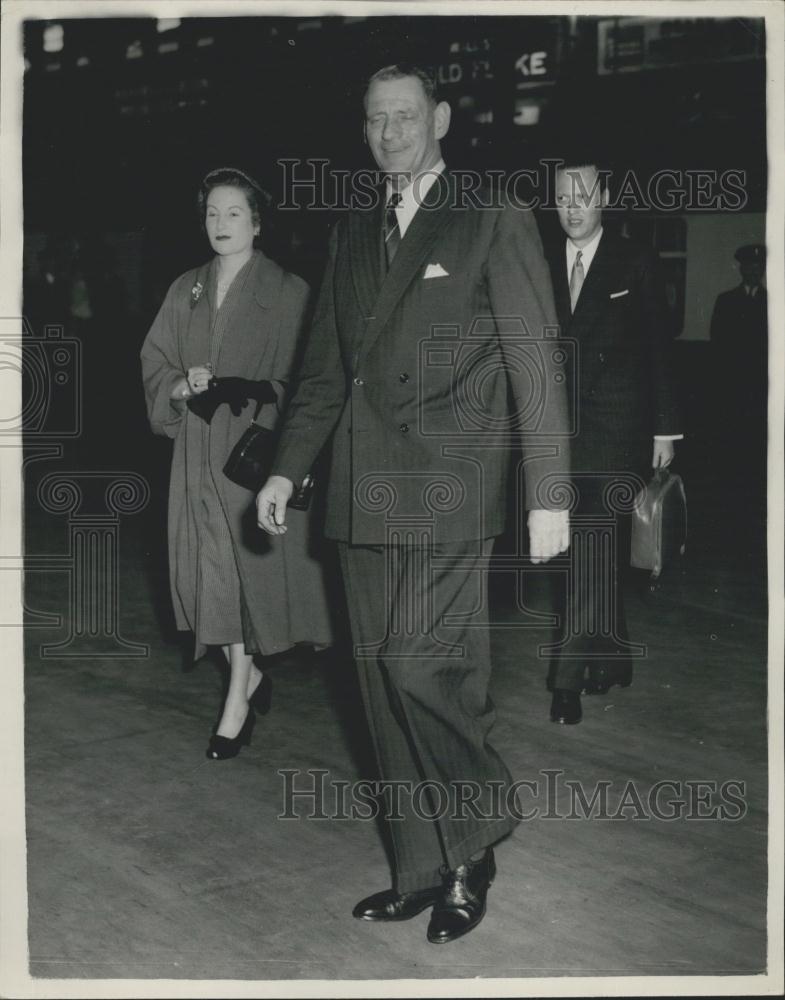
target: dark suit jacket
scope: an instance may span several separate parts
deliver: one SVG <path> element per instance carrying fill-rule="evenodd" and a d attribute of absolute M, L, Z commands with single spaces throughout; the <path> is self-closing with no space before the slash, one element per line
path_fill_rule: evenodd
<path fill-rule="evenodd" d="M 508 466 L 513 436 L 524 447 L 528 507 L 555 506 L 536 490 L 540 476 L 567 470 L 567 406 L 554 343 L 556 321 L 549 276 L 532 213 L 506 208 L 456 207 L 455 183 L 448 173 L 433 185 L 402 240 L 389 273 L 383 263 L 381 207 L 352 213 L 335 227 L 314 322 L 280 442 L 273 471 L 299 483 L 334 430 L 326 522 L 327 536 L 360 545 L 395 541 L 390 529 L 429 533 L 437 541 L 468 540 L 500 534 L 505 519 Z M 428 265 L 446 273 L 425 279 Z M 518 419 L 510 421 L 509 390 Z"/>
<path fill-rule="evenodd" d="M 765 352 L 767 333 L 767 292 L 763 286 L 759 286 L 754 297 L 748 295 L 743 284 L 718 295 L 714 307 L 711 321 L 710 338 L 721 350 L 741 356 L 751 349 Z"/>
<path fill-rule="evenodd" d="M 768 394 L 768 326 L 766 289 L 760 286 L 753 297 L 748 296 L 742 283 L 735 288 L 719 294 L 714 305 L 710 328 L 712 361 L 711 382 L 715 411 L 712 416 L 721 436 L 731 435 L 733 440 L 750 455 L 765 449 Z"/>
<path fill-rule="evenodd" d="M 710 335 L 717 363 L 730 381 L 741 380 L 741 376 L 754 376 L 765 398 L 765 379 L 768 357 L 767 293 L 763 285 L 759 287 L 754 297 L 748 296 L 743 283 L 735 288 L 719 294 L 716 299 L 711 321 Z"/>
<path fill-rule="evenodd" d="M 575 313 L 571 314 L 564 240 L 560 240 L 549 255 L 558 315 L 563 336 L 574 342 L 568 352 L 571 399 L 575 401 L 577 434 L 572 443 L 572 460 L 575 471 L 634 472 L 645 476 L 650 466 L 654 435 L 682 434 L 676 402 L 663 288 L 659 279 L 657 256 L 648 248 L 604 231 L 580 294 Z"/>

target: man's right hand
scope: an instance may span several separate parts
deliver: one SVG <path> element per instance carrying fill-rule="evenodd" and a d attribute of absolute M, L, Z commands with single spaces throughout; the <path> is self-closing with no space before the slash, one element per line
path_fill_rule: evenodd
<path fill-rule="evenodd" d="M 285 524 L 286 506 L 294 490 L 294 485 L 292 481 L 285 477 L 273 475 L 269 477 L 256 499 L 258 526 L 270 534 L 277 535 L 283 534 L 288 530 Z"/>

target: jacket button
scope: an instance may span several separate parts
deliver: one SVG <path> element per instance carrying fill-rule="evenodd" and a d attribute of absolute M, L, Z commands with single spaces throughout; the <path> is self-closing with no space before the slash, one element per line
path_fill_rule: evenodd
<path fill-rule="evenodd" d="M 401 423 L 399 429 L 401 433 L 408 433 L 409 429 L 409 425 L 406 423 Z"/>
<path fill-rule="evenodd" d="M 407 383 L 409 380 L 409 375 L 404 372 L 399 375 L 399 381 L 403 384 Z"/>
<path fill-rule="evenodd" d="M 361 378 L 357 377 L 353 379 L 355 386 L 363 386 L 365 381 Z"/>

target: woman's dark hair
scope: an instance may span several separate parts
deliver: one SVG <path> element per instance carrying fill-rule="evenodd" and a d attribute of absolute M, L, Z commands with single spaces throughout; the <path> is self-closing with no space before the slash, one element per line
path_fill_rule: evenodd
<path fill-rule="evenodd" d="M 205 223 L 207 200 L 211 191 L 215 188 L 225 186 L 238 188 L 243 191 L 247 199 L 254 225 L 261 226 L 262 219 L 272 202 L 272 196 L 266 191 L 249 175 L 238 168 L 222 167 L 210 171 L 201 182 L 197 200 L 199 215 L 203 227 Z"/>

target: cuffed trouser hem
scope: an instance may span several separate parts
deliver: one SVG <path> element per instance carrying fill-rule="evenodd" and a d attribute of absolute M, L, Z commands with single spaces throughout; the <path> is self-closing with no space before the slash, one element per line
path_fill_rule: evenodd
<path fill-rule="evenodd" d="M 454 845 L 446 849 L 447 866 L 452 870 L 467 862 L 472 854 L 491 846 L 510 834 L 519 822 L 511 816 L 494 822 Z M 441 885 L 442 866 L 436 868 L 414 872 L 398 872 L 395 877 L 394 888 L 397 893 L 417 892 Z"/>
<path fill-rule="evenodd" d="M 448 865 L 451 870 L 468 861 L 472 854 L 491 846 L 512 832 L 517 825 L 517 820 L 512 817 L 506 817 L 490 824 L 454 845 L 445 845 L 445 851 Z"/>
<path fill-rule="evenodd" d="M 441 865 L 437 868 L 415 872 L 397 872 L 394 877 L 394 890 L 399 894 L 422 891 L 431 888 L 440 887 L 442 883 L 441 872 Z"/>

